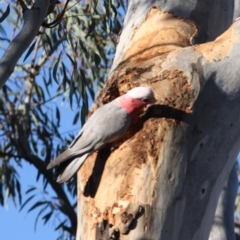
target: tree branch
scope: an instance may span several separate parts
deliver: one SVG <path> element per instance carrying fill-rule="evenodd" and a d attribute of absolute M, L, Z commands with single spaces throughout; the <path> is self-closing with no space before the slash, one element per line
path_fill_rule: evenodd
<path fill-rule="evenodd" d="M 46 167 L 46 163 L 43 161 L 38 157 L 32 154 L 31 153 L 29 145 L 26 139 L 24 138 L 16 139 L 10 136 L 10 133 L 5 132 L 11 140 L 12 144 L 18 149 L 19 153 L 19 157 L 23 158 L 29 163 L 34 165 L 45 178 L 47 181 L 51 186 L 55 192 L 59 199 L 59 201 L 62 207 L 58 209 L 62 212 L 62 213 L 66 215 L 71 223 L 71 226 L 69 232 L 70 232 L 74 235 L 76 234 L 77 222 L 77 216 L 75 211 L 74 210 L 74 206 L 72 206 L 64 190 L 60 184 L 55 181 L 54 177 L 52 172 L 47 170 Z"/>
<path fill-rule="evenodd" d="M 67 1 L 62 11 L 59 15 L 58 14 L 56 18 L 53 22 L 49 23 L 42 23 L 42 26 L 48 28 L 53 28 L 57 26 L 61 21 L 66 11 L 66 9 L 70 0 L 67 0 Z"/>
<path fill-rule="evenodd" d="M 22 139 L 19 141 L 15 142 L 17 146 L 18 144 L 18 149 L 22 149 L 23 153 L 23 155 L 26 161 L 34 165 L 44 176 L 47 180 L 57 195 L 61 204 L 63 208 L 62 210 L 60 209 L 69 219 L 71 223 L 73 235 L 74 234 L 76 233 L 77 220 L 77 216 L 76 213 L 73 208 L 73 207 L 69 201 L 69 200 L 62 187 L 59 183 L 56 182 L 51 171 L 46 170 L 46 164 L 41 159 L 36 156 L 31 154 L 30 149 L 26 149 L 29 147 L 23 146 L 22 142 L 23 143 Z M 25 143 L 26 145 L 26 140 Z"/>
<path fill-rule="evenodd" d="M 17 62 L 26 49 L 27 49 L 37 34 L 40 27 L 43 21 L 46 16 L 49 4 L 49 0 L 36 0 L 32 8 L 25 11 L 24 14 L 24 24 L 22 28 L 18 34 L 13 40 L 10 44 L 8 48 L 0 61 L 0 88 L 2 88 L 5 83 L 8 79 L 13 71 Z"/>

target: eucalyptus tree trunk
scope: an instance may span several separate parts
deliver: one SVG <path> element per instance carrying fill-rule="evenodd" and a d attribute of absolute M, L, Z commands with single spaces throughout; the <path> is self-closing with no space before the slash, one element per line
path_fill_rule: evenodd
<path fill-rule="evenodd" d="M 236 235 L 234 231 L 234 217 L 235 201 L 237 193 L 238 187 L 238 177 L 237 175 L 238 165 L 236 162 L 235 164 L 229 175 L 228 179 L 225 183 L 220 195 L 217 206 L 216 210 L 212 227 L 210 233 L 209 240 L 222 240 L 226 239 L 227 240 L 236 239 Z"/>
<path fill-rule="evenodd" d="M 158 102 L 145 111 L 118 144 L 118 148 L 111 152 L 105 149 L 90 156 L 79 172 L 78 187 L 78 227 L 77 240 L 93 239 L 150 240 L 203 240 L 208 239 L 220 193 L 236 159 L 240 146 L 240 21 L 233 22 L 239 13 L 240 5 L 239 1 L 227 0 L 189 0 L 143 1 L 131 0 L 129 4 L 127 13 L 111 71 L 105 87 L 99 95 L 92 110 L 108 102 L 136 86 L 151 86 L 155 93 Z"/>

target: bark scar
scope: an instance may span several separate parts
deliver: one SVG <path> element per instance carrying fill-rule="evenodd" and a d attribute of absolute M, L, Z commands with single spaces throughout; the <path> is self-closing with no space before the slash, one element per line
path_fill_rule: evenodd
<path fill-rule="evenodd" d="M 130 231 L 130 230 L 134 229 L 137 225 L 137 219 L 141 216 L 142 216 L 144 212 L 144 208 L 142 206 L 133 204 L 130 204 L 130 205 L 127 210 L 128 211 L 124 211 L 120 216 L 120 222 L 118 228 L 119 226 L 119 232 L 124 235 L 128 234 Z"/>

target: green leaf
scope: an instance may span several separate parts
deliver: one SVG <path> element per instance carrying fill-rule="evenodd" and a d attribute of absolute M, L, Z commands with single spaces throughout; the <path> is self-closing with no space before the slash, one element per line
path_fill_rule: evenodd
<path fill-rule="evenodd" d="M 20 206 L 22 201 L 21 190 L 21 186 L 19 181 L 17 179 L 16 181 L 16 187 L 18 195 Z"/>
<path fill-rule="evenodd" d="M 111 3 L 111 7 L 114 13 L 114 17 L 115 19 L 117 15 L 117 11 L 114 5 L 112 4 Z"/>
<path fill-rule="evenodd" d="M 58 230 L 63 226 L 65 225 L 63 224 L 65 224 L 67 220 L 65 220 L 62 222 L 54 229 L 55 231 Z"/>
<path fill-rule="evenodd" d="M 69 94 L 70 106 L 72 110 L 73 97 L 73 93 L 74 95 L 75 89 L 74 83 L 75 82 L 71 81 L 70 86 L 70 90 Z"/>
<path fill-rule="evenodd" d="M 48 34 L 45 33 L 44 35 L 46 36 L 46 40 L 49 45 L 50 49 L 51 49 L 51 53 L 53 53 L 54 50 L 53 49 L 50 37 L 49 38 Z"/>
<path fill-rule="evenodd" d="M 85 83 L 86 83 L 86 81 L 85 72 L 82 70 L 80 70 L 81 78 L 82 82 Z M 83 89 L 82 88 L 80 92 L 82 93 Z"/>
<path fill-rule="evenodd" d="M 44 219 L 44 225 L 48 222 L 53 213 L 53 211 L 50 211 L 50 212 L 43 216 L 42 219 Z"/>
<path fill-rule="evenodd" d="M 46 178 L 43 178 L 43 187 L 45 195 L 46 193 L 46 189 L 49 182 L 48 181 Z"/>
<path fill-rule="evenodd" d="M 110 2 L 105 0 L 104 1 L 104 5 L 106 12 L 106 16 L 110 16 L 111 15 L 110 10 Z"/>
<path fill-rule="evenodd" d="M 41 37 L 42 42 L 42 46 L 44 50 L 46 55 L 49 56 L 51 55 L 52 51 L 51 46 L 51 42 L 49 45 L 48 36 L 46 34 L 42 34 Z"/>
<path fill-rule="evenodd" d="M 36 178 L 37 183 L 41 175 L 41 173 L 42 172 L 38 171 Z"/>
<path fill-rule="evenodd" d="M 101 62 L 101 59 L 99 55 L 95 53 L 94 54 L 94 60 L 97 67 Z"/>
<path fill-rule="evenodd" d="M 57 62 L 55 64 L 53 68 L 53 78 L 58 85 L 59 83 L 57 79 L 57 71 L 59 63 L 61 58 L 62 53 L 61 51 L 58 57 Z"/>
<path fill-rule="evenodd" d="M 26 205 L 29 201 L 35 197 L 35 195 L 30 196 L 25 202 L 24 202 L 19 211 L 21 211 Z"/>
<path fill-rule="evenodd" d="M 87 59 L 88 57 L 89 59 L 89 53 L 86 47 L 85 48 L 85 43 L 83 41 L 79 40 L 79 43 L 83 52 L 85 53 Z"/>
<path fill-rule="evenodd" d="M 94 4 L 94 10 L 96 11 L 97 6 L 98 2 L 98 0 L 93 0 Z"/>
<path fill-rule="evenodd" d="M 28 51 L 25 56 L 23 62 L 25 62 L 25 61 L 31 53 L 33 50 L 36 43 L 36 39 L 33 44 L 32 44 L 28 50 Z"/>
<path fill-rule="evenodd" d="M 40 206 L 46 204 L 44 205 L 49 204 L 45 201 L 39 201 L 33 205 L 28 211 L 29 212 Z"/>
<path fill-rule="evenodd" d="M 73 123 L 74 126 L 78 121 L 79 119 L 79 113 L 78 111 L 74 118 Z"/>
<path fill-rule="evenodd" d="M 76 63 L 67 52 L 66 54 L 67 56 L 72 63 L 75 68 L 76 64 Z"/>
<path fill-rule="evenodd" d="M 36 228 L 38 220 L 41 215 L 46 209 L 44 206 L 40 211 L 39 211 L 34 224 L 34 229 L 36 232 Z"/>
<path fill-rule="evenodd" d="M 0 18 L 0 24 L 2 22 L 6 19 L 10 12 L 10 6 L 8 5 L 6 10 L 2 15 Z"/>
<path fill-rule="evenodd" d="M 88 36 L 94 31 L 95 27 L 95 22 L 93 19 L 89 27 L 88 32 L 86 36 L 87 37 Z"/>
<path fill-rule="evenodd" d="M 46 82 L 48 81 L 46 80 L 45 76 L 43 76 L 43 80 L 46 87 L 45 88 L 47 92 L 49 97 L 51 96 L 49 90 L 48 86 L 50 81 Z M 50 73 L 49 78 L 51 78 L 51 74 Z"/>
<path fill-rule="evenodd" d="M 37 187 L 32 187 L 28 189 L 25 193 L 26 194 L 27 194 L 35 190 L 36 188 Z"/>
<path fill-rule="evenodd" d="M 59 127 L 60 123 L 60 112 L 58 107 L 56 107 L 56 112 L 57 124 Z"/>
<path fill-rule="evenodd" d="M 35 85 L 35 89 L 39 99 L 39 101 L 45 101 L 45 95 L 43 90 L 42 87 L 38 86 L 40 85 Z"/>
<path fill-rule="evenodd" d="M 2 189 L 3 185 L 2 187 L 2 184 L 0 180 L 0 203 L 3 207 L 4 201 Z"/>
<path fill-rule="evenodd" d="M 66 90 L 66 85 L 68 81 L 66 70 L 65 64 L 62 62 L 63 77 L 63 84 L 62 82 L 64 90 L 65 92 Z"/>

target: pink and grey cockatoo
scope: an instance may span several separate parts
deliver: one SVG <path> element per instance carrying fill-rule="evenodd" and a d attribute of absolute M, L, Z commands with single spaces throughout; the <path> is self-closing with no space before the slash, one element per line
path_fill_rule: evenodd
<path fill-rule="evenodd" d="M 67 182 L 76 173 L 88 156 L 93 152 L 102 148 L 106 145 L 120 139 L 126 132 L 132 123 L 146 105 L 156 102 L 152 89 L 148 87 L 137 87 L 132 89 L 125 94 L 106 104 L 99 108 L 92 114 L 79 133 L 70 145 L 69 148 L 52 161 L 47 167 L 48 170 L 58 165 L 61 173 L 57 180 L 59 182 Z"/>

